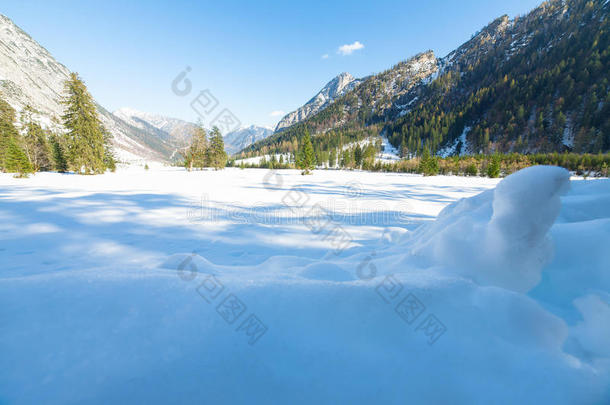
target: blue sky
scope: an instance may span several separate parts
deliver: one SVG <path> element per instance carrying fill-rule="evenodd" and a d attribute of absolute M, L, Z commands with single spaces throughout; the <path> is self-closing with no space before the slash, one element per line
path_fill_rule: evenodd
<path fill-rule="evenodd" d="M 217 98 L 219 105 L 232 111 L 243 124 L 274 125 L 281 117 L 276 112 L 294 110 L 310 98 L 327 82 L 343 70 L 359 77 L 384 70 L 416 53 L 430 49 L 438 56 L 444 56 L 493 19 L 503 14 L 513 17 L 527 12 L 539 4 L 540 0 L 384 1 L 309 1 L 305 2 L 273 1 L 232 2 L 228 1 L 122 1 L 108 0 L 101 2 L 11 0 L 0 5 L 0 13 L 5 14 L 51 52 L 61 62 L 82 76 L 95 98 L 110 111 L 125 106 L 194 121 L 198 115 L 190 109 L 190 102 L 201 90 L 208 89 Z M 188 78 L 194 87 L 192 93 L 181 98 L 171 91 L 171 82 L 187 65 L 191 68 Z M 356 44 L 350 48 L 351 54 L 340 54 L 339 47 Z"/>

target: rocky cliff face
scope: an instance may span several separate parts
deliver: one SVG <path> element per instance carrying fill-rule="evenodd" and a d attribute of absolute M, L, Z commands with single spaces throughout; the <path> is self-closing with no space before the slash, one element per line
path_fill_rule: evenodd
<path fill-rule="evenodd" d="M 69 76 L 70 70 L 59 62 L 43 47 L 5 16 L 0 15 L 0 95 L 19 112 L 28 104 L 38 112 L 33 116 L 43 127 L 62 132 L 61 117 L 64 107 L 61 102 L 64 96 L 64 82 Z M 120 160 L 129 161 L 144 159 L 165 160 L 171 155 L 173 148 L 171 144 L 145 129 L 133 126 L 98 105 L 101 120 L 112 135 L 115 152 Z"/>
<path fill-rule="evenodd" d="M 56 126 L 64 108 L 60 103 L 63 91 L 63 84 L 70 72 L 66 67 L 55 60 L 46 49 L 41 46 L 5 16 L 0 15 L 0 90 L 4 99 L 15 108 L 20 109 L 28 103 L 40 112 L 40 117 L 45 117 L 47 126 Z"/>
<path fill-rule="evenodd" d="M 358 112 L 367 111 L 366 115 L 377 115 L 383 117 L 386 121 L 394 118 L 410 108 L 411 99 L 403 103 L 401 99 L 418 85 L 428 83 L 435 78 L 438 73 L 440 62 L 430 50 L 414 56 L 377 75 L 372 76 L 364 82 L 361 89 L 356 92 L 358 97 Z"/>
<path fill-rule="evenodd" d="M 323 109 L 336 99 L 357 86 L 362 81 L 354 78 L 351 74 L 344 72 L 335 77 L 322 88 L 316 95 L 300 108 L 284 116 L 276 126 L 275 131 L 279 131 L 306 119 Z"/>

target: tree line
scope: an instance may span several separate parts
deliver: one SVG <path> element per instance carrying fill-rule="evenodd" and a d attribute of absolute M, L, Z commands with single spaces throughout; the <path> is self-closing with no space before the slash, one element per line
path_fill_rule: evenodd
<path fill-rule="evenodd" d="M 607 177 L 610 173 L 610 153 L 601 154 L 553 153 L 524 154 L 516 153 L 510 153 L 506 154 L 496 153 L 489 155 L 484 154 L 446 157 L 444 158 L 433 155 L 428 150 L 424 150 L 421 156 L 405 159 L 390 163 L 373 160 L 369 165 L 356 165 L 346 166 L 339 162 L 335 165 L 330 165 L 326 162 L 316 162 L 308 170 L 337 168 L 355 170 L 361 169 L 376 172 L 389 172 L 422 174 L 426 176 L 442 175 L 481 176 L 494 178 L 506 176 L 524 168 L 536 165 L 549 165 L 562 167 L 578 175 L 586 177 Z M 236 166 L 242 168 L 285 169 L 303 169 L 302 165 L 293 160 L 279 161 L 272 156 L 271 160 L 263 159 L 258 163 L 243 163 L 237 164 L 233 161 L 229 162 L 229 166 Z M 357 148 L 351 148 L 353 152 Z"/>
<path fill-rule="evenodd" d="M 289 148 L 289 152 L 277 153 L 271 153 L 268 160 L 265 154 L 257 164 L 248 164 L 243 161 L 249 154 L 241 153 L 241 161 L 238 165 L 234 159 L 229 162 L 230 166 L 238 166 L 242 168 L 250 167 L 279 168 L 296 168 L 302 170 L 304 174 L 309 174 L 315 167 L 371 170 L 374 166 L 375 158 L 381 150 L 381 139 L 370 137 L 361 139 L 355 144 L 343 144 L 343 138 L 332 135 L 317 135 L 312 138 L 306 129 L 304 135 Z M 329 140 L 340 140 L 331 147 L 325 142 Z"/>

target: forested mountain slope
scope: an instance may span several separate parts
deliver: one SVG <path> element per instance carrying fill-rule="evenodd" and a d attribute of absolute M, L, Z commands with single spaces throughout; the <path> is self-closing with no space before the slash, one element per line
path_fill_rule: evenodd
<path fill-rule="evenodd" d="M 495 20 L 446 57 L 437 59 L 431 51 L 420 54 L 380 74 L 368 77 L 358 86 L 313 116 L 245 149 L 244 155 L 292 151 L 305 131 L 314 135 L 312 141 L 317 154 L 372 135 L 385 134 L 404 156 L 422 155 L 424 149 L 444 155 L 471 153 L 516 152 L 526 153 L 571 151 L 596 153 L 610 150 L 609 60 L 608 1 L 553 0 L 544 3 L 526 15 L 513 19 L 503 16 Z"/>

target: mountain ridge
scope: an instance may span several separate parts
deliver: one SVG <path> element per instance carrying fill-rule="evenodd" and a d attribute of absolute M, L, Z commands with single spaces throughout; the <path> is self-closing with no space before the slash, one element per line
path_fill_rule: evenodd
<path fill-rule="evenodd" d="M 404 157 L 420 155 L 425 148 L 434 153 L 468 154 L 502 152 L 559 152 L 563 151 L 594 152 L 610 150 L 609 71 L 608 2 L 577 0 L 551 0 L 534 9 L 528 14 L 511 19 L 505 15 L 495 19 L 446 56 L 437 59 L 432 51 L 424 52 L 406 60 L 381 73 L 365 78 L 361 84 L 305 119 L 243 150 L 244 156 L 292 151 L 305 132 L 313 134 L 314 147 L 322 151 L 369 136 L 386 135 L 392 145 L 400 150 Z M 404 69 L 409 66 L 412 74 Z"/>
<path fill-rule="evenodd" d="M 228 154 L 233 154 L 252 144 L 273 134 L 273 130 L 267 127 L 263 127 L 254 125 L 250 125 L 231 132 L 224 135 L 225 149 Z"/>
<path fill-rule="evenodd" d="M 187 146 L 197 125 L 197 124 L 180 119 L 165 116 L 165 115 L 140 111 L 129 107 L 123 107 L 113 112 L 114 115 L 133 126 L 139 128 L 148 132 L 157 134 L 158 138 L 169 142 L 178 149 L 182 149 Z M 255 125 L 241 127 L 236 130 L 223 135 L 225 145 L 225 149 L 228 154 L 232 154 L 248 146 L 252 143 L 258 140 L 263 139 L 273 133 L 272 129 Z M 211 128 L 205 128 L 208 132 Z"/>
<path fill-rule="evenodd" d="M 278 123 L 275 128 L 276 133 L 303 120 L 323 109 L 330 103 L 347 92 L 351 90 L 361 83 L 362 79 L 357 79 L 347 72 L 342 72 L 329 81 L 325 86 L 309 100 L 305 104 L 294 111 L 285 115 Z"/>

